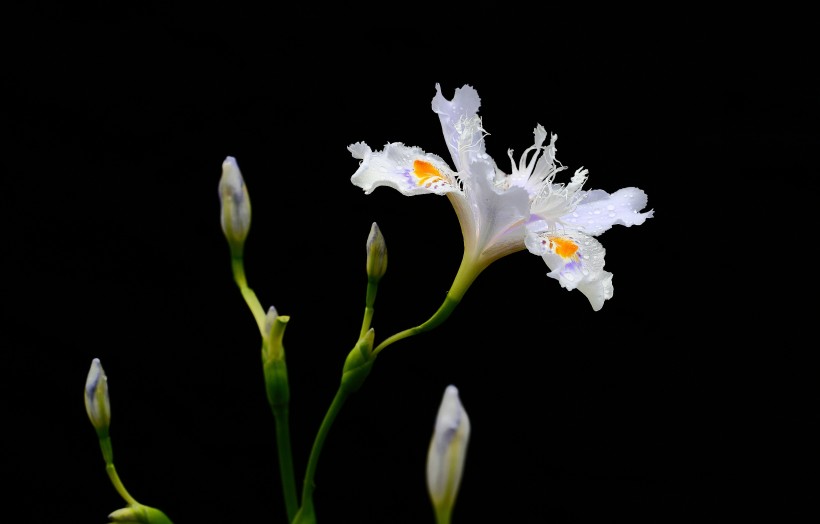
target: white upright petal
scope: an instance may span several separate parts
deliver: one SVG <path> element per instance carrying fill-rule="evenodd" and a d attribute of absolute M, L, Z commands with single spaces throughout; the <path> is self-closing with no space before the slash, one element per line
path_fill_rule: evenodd
<path fill-rule="evenodd" d="M 469 418 L 460 401 L 458 391 L 455 386 L 451 385 L 446 388 L 437 416 L 433 433 L 428 452 L 427 473 L 426 477 L 429 495 L 434 506 L 438 512 L 444 510 L 451 511 L 456 499 L 462 476 L 470 432 L 470 423 Z"/>
<path fill-rule="evenodd" d="M 436 94 L 432 101 L 432 109 L 439 117 L 445 141 L 454 163 L 456 170 L 460 172 L 465 171 L 467 167 L 462 159 L 465 151 L 465 146 L 470 146 L 475 154 L 484 154 L 483 130 L 472 125 L 466 133 L 465 123 L 475 121 L 480 104 L 480 99 L 476 90 L 468 85 L 456 89 L 452 100 L 448 100 L 442 95 L 440 85 L 436 84 Z"/>

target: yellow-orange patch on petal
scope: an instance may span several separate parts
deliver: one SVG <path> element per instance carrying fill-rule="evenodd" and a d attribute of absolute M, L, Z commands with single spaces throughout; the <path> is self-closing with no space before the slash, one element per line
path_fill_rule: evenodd
<path fill-rule="evenodd" d="M 575 242 L 568 238 L 560 237 L 551 237 L 550 239 L 549 250 L 565 259 L 570 258 L 575 255 L 579 247 Z"/>
<path fill-rule="evenodd" d="M 446 183 L 447 182 L 438 169 L 430 163 L 422 160 L 415 160 L 413 164 L 413 174 L 418 180 L 416 185 L 428 187 L 435 183 L 440 182 Z"/>

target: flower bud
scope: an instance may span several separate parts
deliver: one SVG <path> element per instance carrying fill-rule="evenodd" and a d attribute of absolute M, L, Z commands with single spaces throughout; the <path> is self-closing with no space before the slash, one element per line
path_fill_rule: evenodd
<path fill-rule="evenodd" d="M 278 315 L 275 308 L 271 305 L 265 318 L 263 337 L 263 346 L 262 350 L 263 368 L 266 386 L 266 390 L 269 402 L 274 408 L 285 407 L 289 404 L 289 383 L 283 343 L 284 332 L 290 317 Z"/>
<path fill-rule="evenodd" d="M 387 267 L 387 252 L 385 240 L 380 230 L 375 222 L 372 225 L 371 230 L 366 243 L 367 259 L 366 267 L 368 279 L 373 282 L 377 282 L 382 278 L 386 271 Z"/>
<path fill-rule="evenodd" d="M 160 510 L 139 504 L 132 504 L 131 506 L 114 511 L 107 517 L 113 522 L 150 524 L 171 524 L 171 520 Z"/>
<path fill-rule="evenodd" d="M 375 357 L 372 352 L 375 336 L 374 331 L 371 327 L 365 334 L 356 344 L 346 358 L 343 368 L 341 386 L 349 393 L 356 391 L 361 387 L 371 370 Z"/>
<path fill-rule="evenodd" d="M 265 318 L 263 338 L 263 358 L 265 362 L 283 360 L 285 356 L 283 344 L 283 338 L 285 329 L 289 320 L 289 316 L 279 316 L 274 306 L 270 306 Z"/>
<path fill-rule="evenodd" d="M 450 384 L 446 389 L 440 406 L 428 452 L 427 469 L 427 484 L 430 497 L 435 510 L 438 522 L 449 522 L 449 516 L 452 511 L 460 484 L 470 433 L 470 420 L 460 401 L 457 388 Z"/>
<path fill-rule="evenodd" d="M 219 185 L 219 195 L 221 207 L 221 224 L 223 232 L 231 248 L 232 253 L 241 254 L 242 249 L 250 227 L 251 217 L 251 209 L 249 195 L 238 165 L 233 157 L 227 156 L 222 165 L 222 173 Z"/>
<path fill-rule="evenodd" d="M 85 404 L 88 416 L 100 437 L 107 436 L 110 423 L 110 403 L 108 389 L 107 378 L 98 358 L 94 358 L 89 371 L 85 387 Z"/>

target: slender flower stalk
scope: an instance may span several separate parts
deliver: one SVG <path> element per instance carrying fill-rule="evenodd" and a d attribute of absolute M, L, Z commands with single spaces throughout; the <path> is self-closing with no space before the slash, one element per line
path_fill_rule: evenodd
<path fill-rule="evenodd" d="M 356 344 L 347 356 L 343 369 L 340 385 L 316 435 L 309 458 L 303 485 L 301 507 L 292 524 L 312 524 L 316 522 L 316 517 L 313 503 L 314 481 L 319 459 L 326 439 L 335 420 L 349 396 L 360 389 L 369 375 L 376 356 L 372 351 L 374 336 L 372 327 Z"/>
<path fill-rule="evenodd" d="M 221 226 L 225 237 L 230 247 L 232 272 L 236 283 L 257 324 L 260 333 L 264 336 L 265 312 L 255 293 L 248 285 L 244 267 L 244 247 L 251 223 L 251 208 L 249 194 L 240 170 L 235 158 L 227 156 L 222 165 L 222 173 L 218 188 L 221 210 Z"/>
<path fill-rule="evenodd" d="M 91 366 L 86 380 L 85 391 L 85 404 L 88 416 L 97 433 L 106 468 L 106 472 L 115 489 L 129 506 L 113 512 L 108 516 L 114 522 L 137 522 L 145 524 L 172 524 L 171 520 L 160 510 L 140 504 L 126 489 L 119 476 L 114 465 L 112 444 L 109 430 L 110 426 L 111 412 L 107 377 L 98 358 L 93 358 Z"/>
<path fill-rule="evenodd" d="M 417 326 L 399 332 L 382 341 L 374 350 L 374 355 L 377 355 L 387 347 L 396 342 L 405 338 L 429 331 L 439 326 L 453 313 L 471 284 L 486 267 L 477 265 L 471 260 L 465 254 L 451 286 L 447 293 L 443 302 L 439 308 L 428 320 Z"/>
<path fill-rule="evenodd" d="M 292 521 L 299 506 L 298 501 L 292 454 L 289 420 L 290 392 L 283 339 L 289 316 L 280 316 L 274 307 L 270 307 L 266 316 L 262 352 L 263 370 L 265 379 L 267 396 L 274 416 L 276 428 L 276 439 L 280 473 L 288 521 Z"/>
<path fill-rule="evenodd" d="M 288 521 L 292 521 L 299 507 L 292 455 L 289 420 L 289 407 L 290 393 L 283 341 L 284 333 L 289 317 L 278 315 L 275 308 L 271 306 L 266 315 L 254 291 L 249 287 L 244 268 L 244 245 L 251 225 L 251 210 L 249 193 L 235 158 L 229 156 L 224 160 L 218 189 L 221 207 L 221 224 L 224 235 L 230 247 L 232 272 L 236 283 L 259 328 L 262 339 L 262 360 L 268 400 L 276 423 L 276 442 L 282 486 Z"/>

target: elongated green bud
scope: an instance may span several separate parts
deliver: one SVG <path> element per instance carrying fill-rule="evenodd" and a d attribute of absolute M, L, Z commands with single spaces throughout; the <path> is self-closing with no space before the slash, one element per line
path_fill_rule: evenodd
<path fill-rule="evenodd" d="M 89 419 L 96 430 L 100 438 L 108 437 L 109 431 L 111 411 L 108 388 L 107 377 L 98 358 L 94 358 L 89 371 L 85 387 L 85 405 Z"/>
<path fill-rule="evenodd" d="M 357 343 L 348 355 L 344 365 L 341 383 L 341 387 L 351 393 L 359 389 L 371 371 L 376 356 L 372 354 L 374 338 L 374 331 L 371 327 L 366 333 Z"/>
<path fill-rule="evenodd" d="M 376 283 L 383 277 L 386 272 L 388 259 L 385 240 L 377 224 L 374 222 L 371 227 L 371 230 L 366 243 L 367 259 L 366 267 L 368 280 Z"/>
<path fill-rule="evenodd" d="M 264 327 L 263 340 L 263 357 L 266 362 L 278 360 L 283 360 L 285 356 L 283 342 L 283 338 L 286 326 L 289 320 L 289 316 L 279 316 L 275 308 L 271 306 L 266 314 Z"/>
<path fill-rule="evenodd" d="M 231 248 L 232 254 L 241 255 L 251 222 L 251 208 L 248 190 L 235 159 L 229 156 L 224 161 L 222 165 L 222 173 L 219 185 L 219 195 L 221 207 L 221 224 L 223 232 Z"/>
<path fill-rule="evenodd" d="M 278 315 L 275 308 L 271 306 L 265 318 L 262 353 L 264 374 L 268 399 L 271 405 L 275 407 L 287 406 L 289 402 L 289 385 L 283 340 L 284 332 L 290 317 Z"/>

